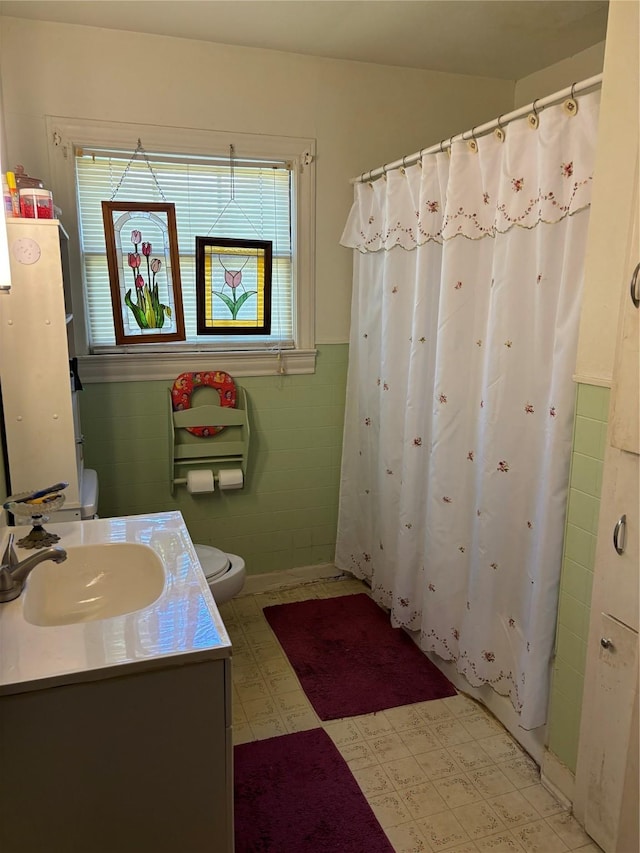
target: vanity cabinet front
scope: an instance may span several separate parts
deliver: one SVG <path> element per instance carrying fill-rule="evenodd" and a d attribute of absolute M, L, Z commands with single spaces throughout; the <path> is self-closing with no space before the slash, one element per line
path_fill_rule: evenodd
<path fill-rule="evenodd" d="M 0 850 L 4 853 L 188 853 L 230 853 L 234 850 L 230 678 L 230 657 L 153 669 L 136 674 L 85 681 L 0 697 Z"/>

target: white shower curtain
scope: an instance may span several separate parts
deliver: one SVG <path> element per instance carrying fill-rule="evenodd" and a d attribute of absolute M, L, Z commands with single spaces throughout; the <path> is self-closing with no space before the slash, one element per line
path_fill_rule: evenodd
<path fill-rule="evenodd" d="M 553 648 L 574 412 L 574 370 L 599 100 L 599 92 L 580 97 L 577 116 L 556 105 L 543 111 L 536 131 L 524 119 L 508 126 L 503 144 L 492 134 L 479 139 L 476 154 L 464 142 L 454 143 L 452 154 L 424 155 L 422 163 L 355 187 L 355 200 L 341 242 L 354 249 L 354 287 L 336 565 L 371 581 L 374 599 L 391 610 L 391 623 L 418 632 L 421 648 L 453 661 L 472 686 L 488 685 L 510 698 L 526 730 L 545 723 L 550 663 Z"/>

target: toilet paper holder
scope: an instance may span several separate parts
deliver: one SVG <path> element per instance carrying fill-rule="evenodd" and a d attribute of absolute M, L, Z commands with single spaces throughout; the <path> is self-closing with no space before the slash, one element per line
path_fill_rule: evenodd
<path fill-rule="evenodd" d="M 169 431 L 169 478 L 172 496 L 177 485 L 186 485 L 188 469 L 212 469 L 215 482 L 219 483 L 220 470 L 241 469 L 243 481 L 246 481 L 250 433 L 247 396 L 244 389 L 237 388 L 236 408 L 223 407 L 215 403 L 215 395 L 210 398 L 214 401 L 196 405 L 184 411 L 173 411 L 171 392 L 168 393 Z M 195 436 L 189 433 L 187 428 L 207 425 L 214 424 L 226 427 L 221 432 L 205 437 Z M 228 488 L 240 488 L 243 486 L 233 485 Z"/>
<path fill-rule="evenodd" d="M 244 474 L 242 468 L 220 468 L 216 474 L 211 468 L 197 468 L 188 470 L 185 477 L 176 477 L 173 481 L 174 485 L 186 485 L 188 492 L 192 494 L 212 494 L 216 488 L 216 484 L 221 491 L 240 489 L 244 487 Z"/>

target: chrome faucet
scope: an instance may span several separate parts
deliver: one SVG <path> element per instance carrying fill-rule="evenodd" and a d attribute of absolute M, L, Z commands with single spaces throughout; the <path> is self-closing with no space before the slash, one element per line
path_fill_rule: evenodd
<path fill-rule="evenodd" d="M 9 537 L 0 566 L 0 603 L 6 603 L 20 596 L 24 588 L 27 577 L 34 568 L 43 561 L 50 560 L 59 563 L 67 559 L 67 553 L 63 548 L 56 546 L 48 547 L 33 554 L 23 560 L 19 561 L 13 546 L 14 536 L 12 532 Z"/>

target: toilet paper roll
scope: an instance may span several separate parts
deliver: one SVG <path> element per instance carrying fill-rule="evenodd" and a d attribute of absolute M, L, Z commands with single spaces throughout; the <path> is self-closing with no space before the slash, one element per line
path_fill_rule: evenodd
<path fill-rule="evenodd" d="M 242 469 L 236 468 L 231 469 L 221 469 L 218 473 L 218 482 L 221 490 L 235 489 L 239 489 L 243 487 L 243 474 Z"/>
<path fill-rule="evenodd" d="M 214 491 L 214 476 L 212 471 L 207 469 L 198 469 L 187 471 L 187 491 L 192 494 L 205 493 L 210 493 Z"/>

